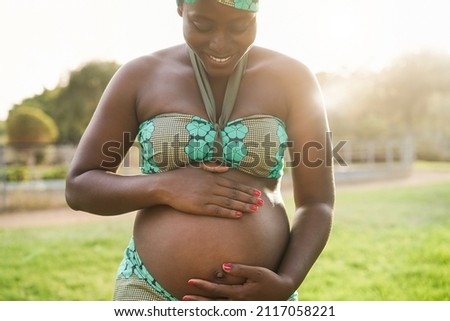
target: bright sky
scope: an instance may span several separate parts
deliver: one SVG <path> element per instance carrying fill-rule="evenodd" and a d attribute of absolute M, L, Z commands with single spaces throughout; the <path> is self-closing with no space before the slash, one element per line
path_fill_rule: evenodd
<path fill-rule="evenodd" d="M 6 119 L 8 111 L 12 105 L 41 92 L 44 88 L 53 89 L 71 71 L 83 63 L 94 59 L 111 60 L 122 63 L 141 55 L 182 42 L 181 20 L 176 13 L 175 0 L 13 0 L 0 0 L 0 120 Z M 448 0 L 260 0 L 258 44 L 280 51 L 303 61 L 314 71 L 335 71 L 361 69 L 379 69 L 404 52 L 411 52 L 427 49 L 450 53 Z"/>

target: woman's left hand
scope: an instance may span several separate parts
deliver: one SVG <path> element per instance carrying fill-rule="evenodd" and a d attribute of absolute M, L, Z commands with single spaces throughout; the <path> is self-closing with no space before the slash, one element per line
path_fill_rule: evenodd
<path fill-rule="evenodd" d="M 289 289 L 288 282 L 280 276 L 267 268 L 237 264 L 225 263 L 223 266 L 223 272 L 231 276 L 240 277 L 246 279 L 245 283 L 234 285 L 221 284 L 199 279 L 191 279 L 188 283 L 192 286 L 203 291 L 208 296 L 188 295 L 183 296 L 184 301 L 222 300 L 256 301 L 271 300 L 284 301 L 288 299 L 291 294 Z"/>

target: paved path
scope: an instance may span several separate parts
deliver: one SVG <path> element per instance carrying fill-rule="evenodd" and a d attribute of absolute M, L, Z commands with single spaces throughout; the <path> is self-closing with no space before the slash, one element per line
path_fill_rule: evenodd
<path fill-rule="evenodd" d="M 0 228 L 17 228 L 28 227 L 45 226 L 80 223 L 87 222 L 93 222 L 107 219 L 110 220 L 126 220 L 135 215 L 132 213 L 125 215 L 110 217 L 105 217 L 91 214 L 79 211 L 74 211 L 67 207 L 63 207 L 61 208 L 56 208 L 23 212 L 4 213 L 0 213 Z"/>
<path fill-rule="evenodd" d="M 0 228 L 14 228 L 68 224 L 105 220 L 125 220 L 132 219 L 134 213 L 107 218 L 100 216 L 89 214 L 84 212 L 74 211 L 69 208 L 57 208 L 23 212 L 7 213 L 0 213 Z M 423 170 L 413 172 L 410 176 L 403 178 L 384 181 L 375 181 L 346 184 L 339 184 L 337 187 L 338 190 L 349 190 L 353 189 L 389 187 L 404 186 L 413 186 L 442 181 L 450 181 L 450 171 L 438 170 Z M 283 185 L 284 190 L 288 191 L 290 187 L 288 183 Z"/>

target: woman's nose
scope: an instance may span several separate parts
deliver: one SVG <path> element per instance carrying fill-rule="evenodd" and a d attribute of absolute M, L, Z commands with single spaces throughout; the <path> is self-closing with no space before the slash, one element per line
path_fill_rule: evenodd
<path fill-rule="evenodd" d="M 229 47 L 230 43 L 229 39 L 225 32 L 224 32 L 219 31 L 214 34 L 210 40 L 209 46 L 212 51 L 216 53 L 226 53 L 228 52 L 227 48 Z"/>

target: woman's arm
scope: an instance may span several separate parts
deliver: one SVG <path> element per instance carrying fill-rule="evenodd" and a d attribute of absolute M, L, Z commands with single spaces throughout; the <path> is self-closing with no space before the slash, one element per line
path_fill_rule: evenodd
<path fill-rule="evenodd" d="M 289 245 L 279 268 L 278 274 L 288 280 L 291 285 L 291 290 L 297 289 L 302 282 L 322 251 L 328 239 L 332 224 L 332 216 L 335 198 L 334 184 L 331 134 L 329 129 L 324 105 L 320 89 L 314 75 L 305 67 L 300 64 L 296 83 L 297 89 L 291 86 L 290 90 L 292 98 L 287 125 L 289 138 L 292 145 L 290 149 L 294 197 L 296 210 L 293 220 Z"/>
<path fill-rule="evenodd" d="M 103 94 L 91 120 L 80 141 L 70 166 L 66 180 L 66 199 L 69 206 L 76 210 L 81 210 L 101 215 L 118 214 L 134 210 L 148 203 L 144 196 L 148 184 L 143 177 L 124 177 L 115 174 L 125 154 L 132 145 L 137 132 L 138 124 L 135 104 L 139 88 L 138 82 L 140 77 L 137 66 L 139 62 L 134 62 L 121 67 L 109 83 Z"/>

